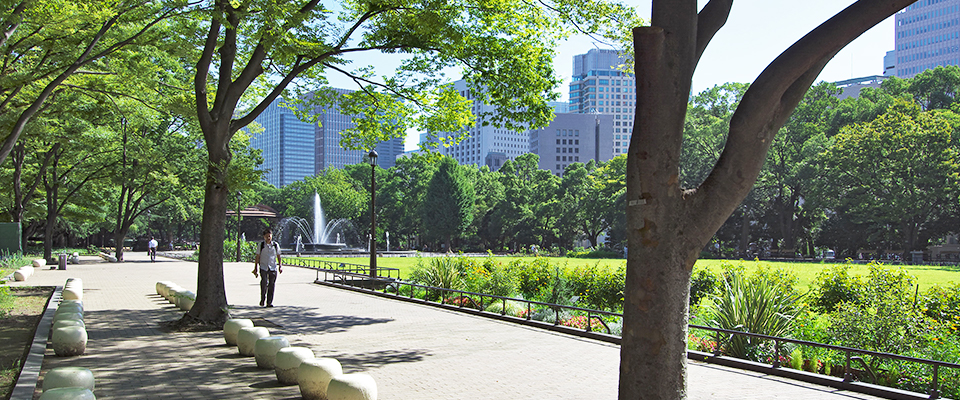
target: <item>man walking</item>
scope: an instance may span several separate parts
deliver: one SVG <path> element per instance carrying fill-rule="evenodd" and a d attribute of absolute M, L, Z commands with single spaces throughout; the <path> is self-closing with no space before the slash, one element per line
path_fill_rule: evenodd
<path fill-rule="evenodd" d="M 261 289 L 260 306 L 273 307 L 273 301 L 276 281 L 278 273 L 282 273 L 282 268 L 279 243 L 272 241 L 272 229 L 266 228 L 262 235 L 264 240 L 261 244 L 255 258 L 255 264 L 252 272 L 255 277 L 259 275 L 261 280 L 260 285 Z"/>
<path fill-rule="evenodd" d="M 153 236 L 150 240 L 148 243 L 148 254 L 151 258 L 151 262 L 155 262 L 158 243 Z"/>

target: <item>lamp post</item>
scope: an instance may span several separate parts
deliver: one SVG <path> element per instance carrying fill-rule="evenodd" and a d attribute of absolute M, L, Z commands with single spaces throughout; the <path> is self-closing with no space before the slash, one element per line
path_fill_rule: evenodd
<path fill-rule="evenodd" d="M 377 278 L 377 266 L 376 243 L 375 233 L 376 229 L 375 205 L 376 201 L 375 170 L 378 155 L 375 150 L 371 150 L 368 155 L 368 161 L 371 166 L 371 204 L 370 208 L 371 216 L 370 251 L 370 278 Z"/>
<path fill-rule="evenodd" d="M 237 214 L 237 225 L 236 248 L 236 263 L 241 261 L 240 241 L 241 237 L 241 217 L 240 213 L 241 199 L 241 193 L 239 190 L 237 193 L 237 206 L 236 210 Z"/>

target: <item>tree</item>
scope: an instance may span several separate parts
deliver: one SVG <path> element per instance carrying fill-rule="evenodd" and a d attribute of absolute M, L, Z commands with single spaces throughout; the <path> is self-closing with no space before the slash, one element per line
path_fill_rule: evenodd
<path fill-rule="evenodd" d="M 818 181 L 817 156 L 828 145 L 825 131 L 830 112 L 837 104 L 836 96 L 839 92 L 833 84 L 821 83 L 807 92 L 803 99 L 775 139 L 766 164 L 763 184 L 773 196 L 766 206 L 772 230 L 771 235 L 778 249 L 796 251 L 798 247 L 798 238 L 811 238 L 810 231 L 819 211 L 809 199 L 814 183 Z"/>
<path fill-rule="evenodd" d="M 619 394 L 621 399 L 658 398 L 686 398 L 686 348 L 689 288 L 692 269 L 700 251 L 732 212 L 749 193 L 760 172 L 774 137 L 828 61 L 841 49 L 865 31 L 915 0 L 859 0 L 806 35 L 785 51 L 762 72 L 747 91 L 732 118 L 724 149 L 710 174 L 694 188 L 682 188 L 678 174 L 686 108 L 693 75 L 700 57 L 711 39 L 724 24 L 732 6 L 732 0 L 711 0 L 699 11 L 696 0 L 653 0 L 651 26 L 633 28 L 637 93 L 636 121 L 628 155 L 626 204 L 629 251 L 627 267 Z"/>
<path fill-rule="evenodd" d="M 455 160 L 449 157 L 444 157 L 440 162 L 439 168 L 430 181 L 422 206 L 421 215 L 430 215 L 425 219 L 424 232 L 430 237 L 441 239 L 445 241 L 447 252 L 452 252 L 452 238 L 463 233 L 473 220 L 476 194 L 472 182 L 468 180 L 464 170 Z"/>
<path fill-rule="evenodd" d="M 178 132 L 176 127 L 169 120 L 152 123 L 148 121 L 138 127 L 128 127 L 128 122 L 123 118 L 120 129 L 121 139 L 119 153 L 113 178 L 117 190 L 115 214 L 114 236 L 116 248 L 115 256 L 118 261 L 123 261 L 123 242 L 131 227 L 137 219 L 174 196 L 183 192 L 190 180 L 186 176 L 192 172 L 187 161 L 196 159 L 189 153 L 197 151 L 196 147 L 183 132 Z M 181 180 L 181 175 L 187 179 Z"/>
<path fill-rule="evenodd" d="M 958 151 L 952 140 L 952 133 L 955 129 L 943 115 L 949 111 L 935 111 L 921 112 L 918 105 L 899 100 L 889 110 L 874 121 L 845 128 L 835 138 L 835 144 L 820 154 L 822 185 L 821 196 L 828 198 L 830 208 L 844 213 L 856 223 L 868 225 L 873 232 L 893 231 L 898 237 L 906 258 L 909 251 L 923 249 L 921 237 L 936 237 L 948 232 L 944 231 L 929 233 L 931 229 L 943 227 L 935 223 L 948 215 L 956 215 L 960 166 Z"/>
<path fill-rule="evenodd" d="M 0 115 L 14 117 L 5 119 L 2 129 L 9 132 L 0 144 L 0 164 L 4 161 L 13 149 L 28 122 L 44 109 L 46 102 L 60 93 L 73 77 L 80 75 L 109 73 L 109 63 L 96 64 L 101 60 L 129 47 L 164 41 L 165 34 L 156 29 L 161 22 L 177 14 L 186 4 L 183 0 L 120 2 L 95 0 L 81 3 L 22 0 L 14 2 L 5 2 L 0 11 L 3 33 L 0 40 L 0 55 L 3 67 L 0 82 Z"/>
<path fill-rule="evenodd" d="M 500 111 L 488 121 L 509 128 L 546 125 L 553 113 L 545 101 L 556 97 L 552 90 L 558 83 L 551 70 L 552 46 L 571 22 L 591 31 L 599 31 L 604 18 L 618 17 L 618 21 L 634 22 L 631 9 L 601 3 L 560 0 L 543 4 L 514 0 L 493 3 L 473 0 L 445 1 L 362 1 L 342 3 L 337 17 L 318 0 L 288 2 L 253 0 L 246 2 L 214 0 L 205 11 L 209 24 L 195 72 L 194 91 L 199 123 L 207 146 L 208 163 L 198 270 L 198 291 L 195 305 L 181 321 L 222 324 L 227 303 L 223 283 L 222 257 L 226 204 L 233 190 L 225 176 L 232 157 L 227 145 L 236 132 L 249 124 L 292 84 L 315 89 L 328 73 L 341 73 L 359 84 L 360 91 L 335 97 L 332 90 L 318 90 L 308 96 L 306 92 L 291 100 L 330 104 L 336 101 L 345 114 L 355 114 L 355 128 L 345 131 L 341 143 L 348 148 L 369 150 L 382 140 L 404 136 L 408 128 L 437 132 L 461 132 L 474 122 L 467 99 L 440 80 L 443 69 L 460 65 L 477 101 L 496 106 Z M 373 53 L 399 53 L 407 56 L 393 77 L 377 80 L 368 67 L 349 72 L 345 67 L 350 58 Z M 253 99 L 253 95 L 266 93 L 262 99 Z"/>

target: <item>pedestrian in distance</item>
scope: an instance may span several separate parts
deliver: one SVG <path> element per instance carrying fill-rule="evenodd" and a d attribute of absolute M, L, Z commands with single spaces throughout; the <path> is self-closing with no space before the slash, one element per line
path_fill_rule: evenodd
<path fill-rule="evenodd" d="M 153 236 L 150 240 L 148 243 L 148 254 L 151 258 L 151 262 L 155 262 L 158 243 Z"/>
<path fill-rule="evenodd" d="M 259 276 L 261 289 L 260 306 L 273 307 L 273 302 L 276 282 L 278 274 L 282 272 L 281 253 L 279 243 L 272 240 L 272 231 L 269 227 L 262 232 L 263 241 L 260 245 L 256 255 L 254 268 L 252 272 L 255 277 Z"/>

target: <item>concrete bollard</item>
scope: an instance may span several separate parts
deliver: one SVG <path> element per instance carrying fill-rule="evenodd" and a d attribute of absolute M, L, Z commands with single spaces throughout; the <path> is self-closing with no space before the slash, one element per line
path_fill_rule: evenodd
<path fill-rule="evenodd" d="M 85 388 L 73 387 L 66 388 L 57 388 L 46 391 L 45 390 L 38 400 L 96 400 L 95 396 L 91 390 Z"/>
<path fill-rule="evenodd" d="M 51 389 L 73 387 L 85 388 L 93 391 L 95 388 L 95 382 L 93 374 L 90 369 L 79 367 L 58 367 L 50 370 L 44 375 L 42 386 L 44 392 Z"/>
<path fill-rule="evenodd" d="M 46 266 L 46 260 L 44 259 L 33 259 L 31 263 L 33 267 L 37 268 L 41 268 L 45 266 Z"/>
<path fill-rule="evenodd" d="M 293 385 L 298 384 L 298 370 L 303 361 L 309 360 L 315 358 L 313 351 L 308 348 L 302 347 L 287 347 L 279 349 L 275 358 L 275 372 L 278 380 L 281 384 L 288 385 Z"/>
<path fill-rule="evenodd" d="M 55 313 L 54 315 L 53 322 L 55 323 L 62 320 L 78 320 L 82 322 L 84 318 L 82 313 L 76 312 L 66 312 L 64 313 Z"/>
<path fill-rule="evenodd" d="M 304 400 L 327 400 L 327 389 L 330 382 L 334 377 L 342 375 L 342 367 L 337 359 L 329 358 L 314 358 L 302 362 L 298 369 L 298 382 L 301 395 Z"/>
<path fill-rule="evenodd" d="M 76 326 L 81 327 L 85 329 L 85 323 L 81 320 L 76 320 L 62 319 L 64 320 L 59 320 L 53 323 L 52 330 L 60 327 L 71 326 Z"/>
<path fill-rule="evenodd" d="M 245 327 L 247 328 L 242 328 L 238 331 L 237 342 L 239 353 L 244 356 L 254 356 L 255 344 L 258 339 L 269 336 L 269 332 L 267 328 L 263 327 Z"/>
<path fill-rule="evenodd" d="M 77 326 L 63 326 L 53 330 L 51 339 L 56 356 L 72 356 L 84 354 L 87 342 L 87 335 L 85 328 Z"/>
<path fill-rule="evenodd" d="M 63 299 L 74 300 L 82 300 L 83 293 L 81 288 L 71 287 L 65 287 L 61 292 Z"/>
<path fill-rule="evenodd" d="M 59 305 L 57 306 L 61 305 L 70 304 L 79 306 L 82 310 L 83 306 L 83 305 L 82 301 L 78 300 L 61 300 Z"/>
<path fill-rule="evenodd" d="M 233 346 L 237 346 L 237 337 L 238 333 L 241 328 L 250 327 L 254 326 L 252 320 L 248 319 L 241 319 L 228 319 L 224 324 L 223 332 L 226 344 Z"/>
<path fill-rule="evenodd" d="M 14 281 L 24 281 L 32 275 L 33 267 L 22 267 L 14 272 Z"/>
<path fill-rule="evenodd" d="M 289 341 L 284 336 L 269 336 L 256 340 L 254 352 L 258 368 L 265 369 L 275 369 L 275 360 L 277 352 L 283 348 L 290 347 Z"/>
<path fill-rule="evenodd" d="M 345 374 L 332 378 L 327 389 L 327 398 L 330 400 L 377 400 L 377 390 L 375 381 L 370 375 L 359 373 L 354 374 Z"/>
<path fill-rule="evenodd" d="M 196 298 L 196 294 L 188 290 L 184 290 L 179 293 L 178 304 L 179 309 L 183 311 L 189 311 L 193 306 L 195 302 Z"/>
<path fill-rule="evenodd" d="M 81 305 L 74 303 L 61 303 L 54 312 L 58 314 L 63 313 L 82 313 L 83 309 Z"/>

